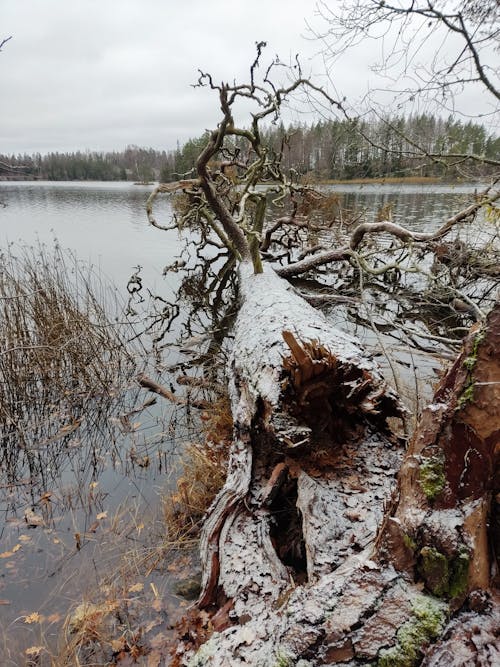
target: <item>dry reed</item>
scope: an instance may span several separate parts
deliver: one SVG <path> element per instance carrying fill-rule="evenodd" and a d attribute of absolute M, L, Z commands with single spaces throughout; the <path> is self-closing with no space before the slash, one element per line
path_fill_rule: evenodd
<path fill-rule="evenodd" d="M 109 318 L 110 294 L 94 272 L 55 245 L 53 249 L 40 245 L 34 248 L 11 247 L 0 255 L 0 449 L 0 470 L 4 471 L 9 482 L 15 482 L 23 465 L 27 464 L 32 477 L 37 451 L 55 441 L 64 439 L 76 430 L 85 416 L 89 403 L 97 399 L 101 405 L 113 399 L 124 385 L 124 378 L 132 375 L 134 365 L 119 329 Z"/>

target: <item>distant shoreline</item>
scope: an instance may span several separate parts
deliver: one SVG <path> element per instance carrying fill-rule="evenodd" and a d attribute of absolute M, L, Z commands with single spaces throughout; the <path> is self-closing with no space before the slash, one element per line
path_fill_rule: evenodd
<path fill-rule="evenodd" d="M 382 185 L 386 184 L 391 185 L 404 184 L 427 185 L 438 184 L 451 185 L 477 181 L 482 183 L 485 179 L 484 176 L 473 179 L 446 178 L 435 176 L 381 176 L 377 177 L 363 178 L 359 177 L 351 179 L 315 179 L 308 177 L 303 177 L 302 182 L 303 185 L 317 186 L 328 185 L 359 185 L 378 184 Z M 135 185 L 154 185 L 159 181 L 141 182 L 131 180 L 109 179 L 100 180 L 92 179 L 59 179 L 19 178 L 0 178 L 0 182 L 12 182 L 16 183 L 23 182 L 35 182 L 56 183 L 60 182 L 77 183 L 105 182 L 128 183 Z"/>

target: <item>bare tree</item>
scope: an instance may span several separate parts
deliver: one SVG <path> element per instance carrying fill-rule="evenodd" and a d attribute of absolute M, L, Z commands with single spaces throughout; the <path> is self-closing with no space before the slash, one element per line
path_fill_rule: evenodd
<path fill-rule="evenodd" d="M 398 0 L 392 3 L 381 0 L 350 0 L 342 3 L 319 2 L 318 10 L 327 27 L 323 31 L 315 29 L 315 34 L 324 41 L 326 62 L 331 66 L 347 51 L 361 42 L 365 45 L 371 41 L 378 58 L 373 67 L 375 81 L 385 80 L 385 86 L 391 93 L 393 106 L 417 100 L 421 103 L 431 101 L 455 113 L 461 113 L 461 108 L 455 104 L 456 96 L 465 91 L 474 94 L 486 92 L 489 97 L 489 113 L 494 114 L 497 110 L 500 97 L 500 82 L 495 61 L 500 35 L 500 14 L 497 0 L 474 2 L 459 0 Z M 474 115 L 481 114 L 475 109 Z"/>

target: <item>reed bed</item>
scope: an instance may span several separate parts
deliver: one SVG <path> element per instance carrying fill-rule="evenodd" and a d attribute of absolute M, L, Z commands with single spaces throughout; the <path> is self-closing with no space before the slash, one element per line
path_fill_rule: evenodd
<path fill-rule="evenodd" d="M 96 411 L 104 411 L 123 389 L 125 378 L 132 376 L 135 360 L 126 347 L 124 333 L 110 318 L 110 312 L 119 312 L 116 297 L 93 270 L 56 245 L 52 248 L 40 244 L 34 248 L 11 246 L 0 254 L 0 467 L 8 483 L 15 483 L 24 474 L 34 478 L 44 470 L 37 453 L 73 436 L 85 419 L 95 420 Z"/>

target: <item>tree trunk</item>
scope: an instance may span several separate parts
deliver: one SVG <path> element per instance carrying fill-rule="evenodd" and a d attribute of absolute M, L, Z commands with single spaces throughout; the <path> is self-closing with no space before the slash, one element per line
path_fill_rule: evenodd
<path fill-rule="evenodd" d="M 495 310 L 484 329 L 470 335 L 459 358 L 437 390 L 434 403 L 425 412 L 406 456 L 387 419 L 402 416 L 402 407 L 377 367 L 350 335 L 332 328 L 324 316 L 305 302 L 270 269 L 256 276 L 245 262 L 240 269 L 241 302 L 230 369 L 230 390 L 235 429 L 226 483 L 208 513 L 200 543 L 204 574 L 198 607 L 206 609 L 217 632 L 195 653 L 188 642 L 180 645 L 177 656 L 188 665 L 295 665 L 342 664 L 419 665 L 428 646 L 436 644 L 425 660 L 427 665 L 464 664 L 442 661 L 458 642 L 468 655 L 494 656 L 493 636 L 499 615 L 490 595 L 491 557 L 488 551 L 487 521 L 493 490 L 494 452 L 499 433 L 498 368 L 500 309 Z M 463 608 L 467 598 L 469 608 L 446 628 L 451 613 Z M 476 632 L 476 614 L 483 614 L 481 630 Z"/>

